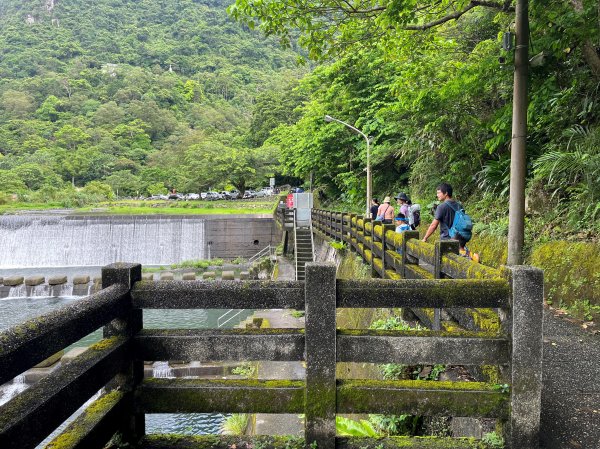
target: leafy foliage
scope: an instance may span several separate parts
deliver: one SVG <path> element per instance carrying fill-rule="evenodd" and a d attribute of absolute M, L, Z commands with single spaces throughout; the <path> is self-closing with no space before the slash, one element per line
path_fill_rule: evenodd
<path fill-rule="evenodd" d="M 366 420 L 355 421 L 341 416 L 336 416 L 336 431 L 338 435 L 343 436 L 372 437 L 378 437 L 379 433 L 374 428 L 370 422 Z"/>
<path fill-rule="evenodd" d="M 222 188 L 227 184 L 243 187 L 264 185 L 266 177 L 275 173 L 278 161 L 271 147 L 259 148 L 262 143 L 251 130 L 253 105 L 256 97 L 270 96 L 272 87 L 287 85 L 307 69 L 295 67 L 296 53 L 282 50 L 274 40 L 265 40 L 257 33 L 236 24 L 227 16 L 224 2 L 191 0 L 158 2 L 146 0 L 135 2 L 100 0 L 91 4 L 78 0 L 67 2 L 48 2 L 7 0 L 0 7 L 0 167 L 0 191 L 20 194 L 23 201 L 33 198 L 37 192 L 52 187 L 67 197 L 67 182 L 77 189 L 92 182 L 110 186 L 114 194 L 133 196 L 163 193 L 170 189 L 198 191 L 209 187 Z M 199 157 L 209 159 L 203 167 Z"/>

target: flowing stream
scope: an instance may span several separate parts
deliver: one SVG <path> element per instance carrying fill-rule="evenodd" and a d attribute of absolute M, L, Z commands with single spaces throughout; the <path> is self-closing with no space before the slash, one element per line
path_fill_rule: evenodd
<path fill-rule="evenodd" d="M 225 418 L 224 414 L 216 413 L 208 414 L 156 414 L 146 415 L 146 433 L 178 433 L 194 435 L 219 433 L 221 424 Z M 0 300 L 0 331 L 78 300 L 82 297 L 27 297 L 23 298 L 9 298 Z M 176 310 L 144 310 L 144 328 L 216 328 L 220 317 L 228 311 L 220 309 Z M 0 386 L 0 405 L 7 402 L 16 395 L 28 388 L 24 375 L 20 375 L 10 383 Z M 65 349 L 65 353 L 75 347 L 85 347 L 96 342 L 101 339 L 101 330 L 99 329 Z M 153 366 L 153 377 L 173 377 L 173 373 L 167 362 L 155 362 Z M 37 447 L 42 447 L 46 444 L 97 397 L 97 394 L 87 402 L 77 412 L 42 443 Z M 244 310 L 236 319 L 227 323 L 225 327 L 234 327 L 253 313 L 253 310 Z"/>

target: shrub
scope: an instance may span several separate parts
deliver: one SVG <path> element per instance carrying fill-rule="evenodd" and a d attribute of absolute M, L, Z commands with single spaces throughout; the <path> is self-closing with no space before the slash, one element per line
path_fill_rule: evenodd
<path fill-rule="evenodd" d="M 233 414 L 227 417 L 221 426 L 222 430 L 222 433 L 229 435 L 244 435 L 249 421 L 249 414 Z"/>

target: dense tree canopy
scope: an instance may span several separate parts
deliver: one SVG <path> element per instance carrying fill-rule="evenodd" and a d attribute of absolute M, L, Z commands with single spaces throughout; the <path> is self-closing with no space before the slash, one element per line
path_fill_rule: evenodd
<path fill-rule="evenodd" d="M 269 142 L 279 146 L 287 172 L 307 179 L 311 173 L 330 198 L 340 197 L 354 205 L 364 197 L 366 158 L 364 140 L 342 126 L 323 122 L 325 113 L 357 126 L 373 138 L 372 159 L 376 195 L 409 188 L 418 198 L 430 197 L 438 181 L 452 181 L 461 196 L 485 201 L 486 194 L 494 199 L 490 210 L 498 210 L 498 217 L 505 225 L 510 161 L 513 52 L 502 50 L 501 36 L 514 30 L 514 2 L 463 1 L 343 2 L 324 0 L 304 2 L 292 0 L 255 2 L 239 0 L 229 10 L 239 20 L 290 43 L 292 33 L 298 29 L 311 57 L 325 62 L 282 97 L 299 96 L 307 101 L 297 104 L 295 124 L 283 123 L 272 132 Z M 597 193 L 600 180 L 599 113 L 600 49 L 599 1 L 575 1 L 531 2 L 531 59 L 528 154 L 528 213 L 545 215 L 550 221 L 567 217 L 574 229 L 599 229 L 600 207 Z M 554 209 L 552 199 L 564 207 Z"/>
<path fill-rule="evenodd" d="M 308 69 L 296 67 L 297 53 L 281 49 L 278 43 L 237 24 L 227 16 L 224 2 L 191 0 L 158 2 L 147 0 L 137 2 L 100 0 L 92 3 L 77 0 L 66 2 L 48 2 L 7 0 L 0 5 L 0 154 L 1 192 L 20 195 L 22 199 L 44 200 L 56 196 L 47 189 L 73 191 L 92 184 L 86 191 L 108 197 L 107 185 L 121 195 L 145 195 L 173 189 L 182 190 L 234 185 L 261 186 L 276 170 L 272 150 L 256 150 L 267 136 L 264 131 L 258 141 L 251 130 L 253 106 L 256 98 L 301 76 Z M 227 170 L 195 172 L 200 163 L 194 157 L 210 157 L 216 153 L 230 166 Z M 210 154 L 194 153 L 200 147 L 210 149 Z"/>

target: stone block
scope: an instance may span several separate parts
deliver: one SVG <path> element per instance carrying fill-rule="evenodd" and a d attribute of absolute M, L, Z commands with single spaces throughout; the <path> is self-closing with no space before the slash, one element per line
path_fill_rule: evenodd
<path fill-rule="evenodd" d="M 173 273 L 169 272 L 165 272 L 160 274 L 160 280 L 173 280 L 174 278 L 174 277 Z"/>
<path fill-rule="evenodd" d="M 74 285 L 87 284 L 90 282 L 90 276 L 84 275 L 80 275 L 78 276 L 74 276 L 73 279 L 73 283 Z"/>
<path fill-rule="evenodd" d="M 24 281 L 26 286 L 35 286 L 43 284 L 45 281 L 45 277 L 43 276 L 30 276 L 24 279 L 26 280 Z"/>
<path fill-rule="evenodd" d="M 85 296 L 91 293 L 92 293 L 89 285 L 85 284 L 77 284 L 73 285 L 73 296 Z"/>
<path fill-rule="evenodd" d="M 216 273 L 213 271 L 208 271 L 203 273 L 203 279 L 209 279 L 214 280 L 216 276 Z"/>
<path fill-rule="evenodd" d="M 27 384 L 34 384 L 38 382 L 42 379 L 48 376 L 58 369 L 62 365 L 57 363 L 49 367 L 43 368 L 32 368 L 24 372 L 24 382 Z"/>
<path fill-rule="evenodd" d="M 182 280 L 195 280 L 196 278 L 196 274 L 192 272 L 190 273 L 184 273 L 182 276 Z"/>
<path fill-rule="evenodd" d="M 142 276 L 142 280 L 150 280 L 150 281 L 154 280 L 154 274 L 152 273 L 143 273 Z"/>
<path fill-rule="evenodd" d="M 240 272 L 240 280 L 248 280 L 249 278 L 249 272 L 247 271 L 242 271 L 244 272 Z"/>
<path fill-rule="evenodd" d="M 223 271 L 222 274 L 222 280 L 234 280 L 235 278 L 234 271 Z"/>
<path fill-rule="evenodd" d="M 80 355 L 88 349 L 87 347 L 78 347 L 70 350 L 61 358 L 63 364 L 64 364 L 69 362 L 75 358 Z"/>
<path fill-rule="evenodd" d="M 67 276 L 65 275 L 58 275 L 50 277 L 49 276 L 48 283 L 50 285 L 61 285 L 67 283 Z"/>
<path fill-rule="evenodd" d="M 5 278 L 4 278 L 3 282 L 5 286 L 17 286 L 22 284 L 24 280 L 24 276 L 9 276 Z"/>
<path fill-rule="evenodd" d="M 62 357 L 64 354 L 64 350 L 62 350 L 58 352 L 51 356 L 34 366 L 34 368 L 46 368 L 51 366 L 58 362 Z"/>

